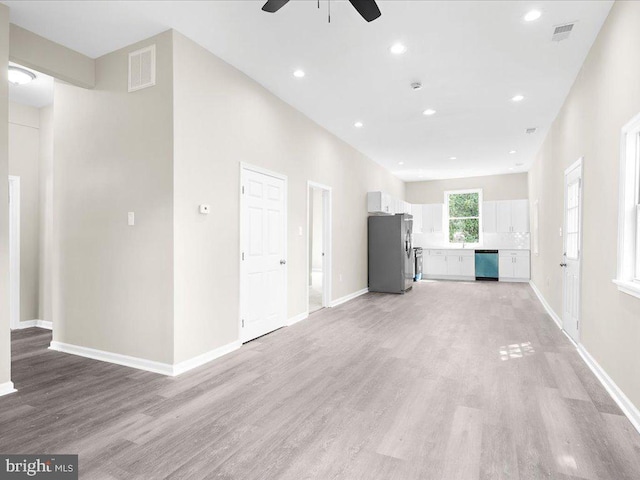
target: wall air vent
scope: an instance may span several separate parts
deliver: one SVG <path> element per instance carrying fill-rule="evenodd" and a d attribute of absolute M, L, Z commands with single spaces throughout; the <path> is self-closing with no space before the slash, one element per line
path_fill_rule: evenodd
<path fill-rule="evenodd" d="M 571 33 L 575 23 L 570 23 L 566 24 L 555 26 L 554 32 L 552 36 L 552 41 L 558 42 L 567 39 Z"/>
<path fill-rule="evenodd" d="M 537 128 L 536 127 L 526 128 L 526 134 L 535 134 L 537 132 Z"/>
<path fill-rule="evenodd" d="M 145 88 L 150 87 L 155 85 L 156 77 L 156 47 L 155 44 L 130 53 L 129 56 L 128 81 L 128 91 L 131 92 Z"/>

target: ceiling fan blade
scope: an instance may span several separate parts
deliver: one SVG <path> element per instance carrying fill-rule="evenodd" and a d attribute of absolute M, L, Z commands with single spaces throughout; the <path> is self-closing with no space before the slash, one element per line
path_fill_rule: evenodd
<path fill-rule="evenodd" d="M 264 5 L 262 8 L 263 11 L 271 13 L 275 13 L 276 12 L 289 2 L 289 0 L 268 0 Z"/>
<path fill-rule="evenodd" d="M 381 12 L 377 5 L 375 0 L 349 0 L 352 5 L 358 12 L 367 22 L 371 22 L 381 16 Z"/>

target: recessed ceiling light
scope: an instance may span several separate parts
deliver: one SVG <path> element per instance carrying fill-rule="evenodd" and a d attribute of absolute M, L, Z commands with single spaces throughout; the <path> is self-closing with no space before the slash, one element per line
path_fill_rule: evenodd
<path fill-rule="evenodd" d="M 358 121 L 354 123 L 354 127 L 358 128 L 362 128 L 363 127 L 363 123 L 359 121 Z"/>
<path fill-rule="evenodd" d="M 35 74 L 28 70 L 20 67 L 12 66 L 8 66 L 8 80 L 11 84 L 16 85 L 21 85 L 28 84 L 36 78 Z"/>
<path fill-rule="evenodd" d="M 534 21 L 540 18 L 541 16 L 541 12 L 537 10 L 532 10 L 524 16 L 524 20 L 528 22 Z"/>
<path fill-rule="evenodd" d="M 305 76 L 305 72 L 303 70 L 299 69 L 293 72 L 294 77 L 298 78 L 302 78 Z"/>
<path fill-rule="evenodd" d="M 423 111 L 423 115 L 428 116 L 434 115 L 436 112 L 436 110 L 430 108 Z"/>
<path fill-rule="evenodd" d="M 522 101 L 525 97 L 523 95 L 519 94 L 512 97 L 512 101 L 517 102 L 518 102 Z"/>
<path fill-rule="evenodd" d="M 449 160 L 455 160 L 458 158 L 454 156 L 451 157 L 449 157 Z"/>
<path fill-rule="evenodd" d="M 398 162 L 398 165 L 404 165 L 404 163 L 405 162 L 402 161 Z"/>
<path fill-rule="evenodd" d="M 407 48 L 404 44 L 400 43 L 396 43 L 390 47 L 390 52 L 395 55 L 400 55 L 405 53 L 407 49 Z"/>
<path fill-rule="evenodd" d="M 509 150 L 509 154 L 514 154 L 518 152 L 515 150 L 511 150 L 510 152 Z"/>
<path fill-rule="evenodd" d="M 513 171 L 514 169 L 515 168 L 511 167 L 510 166 L 509 171 Z"/>

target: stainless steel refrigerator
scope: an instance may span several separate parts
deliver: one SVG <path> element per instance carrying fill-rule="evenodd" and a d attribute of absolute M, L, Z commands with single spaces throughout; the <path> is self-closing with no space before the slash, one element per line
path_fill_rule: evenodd
<path fill-rule="evenodd" d="M 373 292 L 394 293 L 404 293 L 412 288 L 413 278 L 413 265 L 412 232 L 413 218 L 409 213 L 383 216 L 369 216 L 368 221 L 368 269 L 369 291 Z"/>

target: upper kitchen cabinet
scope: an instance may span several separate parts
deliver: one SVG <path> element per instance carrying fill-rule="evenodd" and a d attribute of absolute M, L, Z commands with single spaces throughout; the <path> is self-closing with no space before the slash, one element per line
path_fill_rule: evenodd
<path fill-rule="evenodd" d="M 368 212 L 374 214 L 388 214 L 393 215 L 402 213 L 411 214 L 412 209 L 409 203 L 394 197 L 384 192 L 376 191 L 376 192 L 367 192 L 367 202 Z"/>
<path fill-rule="evenodd" d="M 443 231 L 443 214 L 444 204 L 426 204 L 422 206 L 422 233 L 438 233 Z"/>
<path fill-rule="evenodd" d="M 528 200 L 511 200 L 509 201 L 500 201 L 496 202 L 496 221 L 498 233 L 524 233 L 529 232 L 529 213 Z"/>
<path fill-rule="evenodd" d="M 395 202 L 391 195 L 379 191 L 377 192 L 368 192 L 367 196 L 368 212 L 371 213 L 378 213 L 395 214 Z"/>
<path fill-rule="evenodd" d="M 497 214 L 496 210 L 497 206 L 495 201 L 491 201 L 489 202 L 483 202 L 482 210 L 482 214 L 483 232 L 488 233 L 497 233 Z"/>

